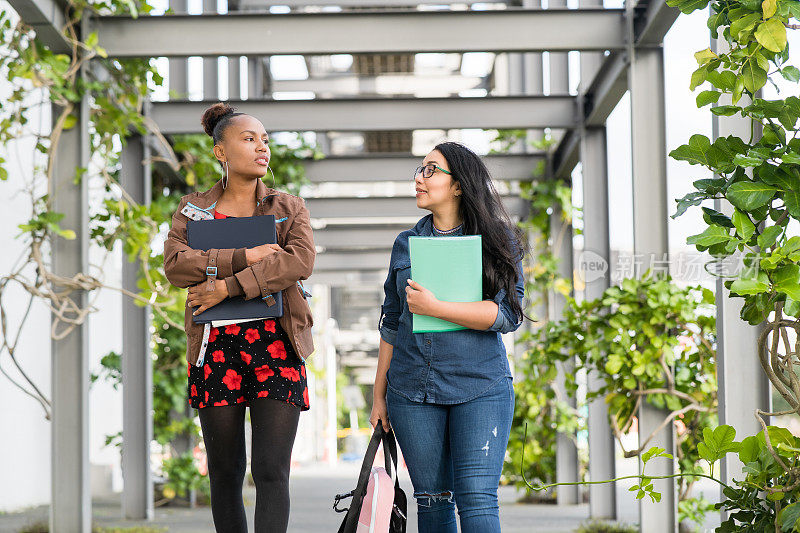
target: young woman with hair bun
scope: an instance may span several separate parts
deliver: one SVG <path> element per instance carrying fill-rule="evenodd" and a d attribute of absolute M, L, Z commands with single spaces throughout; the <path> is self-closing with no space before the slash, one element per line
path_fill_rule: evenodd
<path fill-rule="evenodd" d="M 286 532 L 288 525 L 290 460 L 300 412 L 310 408 L 304 361 L 313 351 L 311 314 L 301 281 L 310 277 L 316 255 L 309 215 L 303 199 L 267 187 L 261 179 L 268 173 L 270 156 L 268 135 L 261 121 L 220 102 L 207 109 L 201 120 L 205 131 L 214 141 L 213 153 L 221 165 L 222 177 L 210 190 L 185 195 L 176 210 L 164 249 L 164 266 L 167 279 L 175 286 L 188 289 L 185 319 L 187 340 L 188 394 L 190 405 L 198 410 L 208 461 L 213 521 L 217 532 L 243 533 L 248 531 L 242 495 L 247 461 L 245 445 L 245 410 L 249 406 L 252 432 L 251 471 L 256 488 L 255 531 L 259 533 Z M 278 244 L 267 244 L 251 248 L 198 250 L 188 247 L 186 229 L 189 220 L 275 215 Z M 192 308 L 199 305 L 196 315 L 232 296 L 269 299 L 280 290 L 283 295 L 283 317 L 213 325 L 195 324 L 192 319 Z"/>

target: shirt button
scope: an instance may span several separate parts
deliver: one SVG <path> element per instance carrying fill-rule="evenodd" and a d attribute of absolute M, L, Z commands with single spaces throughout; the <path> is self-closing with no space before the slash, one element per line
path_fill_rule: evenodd
<path fill-rule="evenodd" d="M 431 344 L 431 340 L 427 340 L 426 342 L 429 346 Z"/>

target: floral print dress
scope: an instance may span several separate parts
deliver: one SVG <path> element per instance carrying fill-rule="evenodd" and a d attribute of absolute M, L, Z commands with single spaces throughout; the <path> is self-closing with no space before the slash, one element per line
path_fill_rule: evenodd
<path fill-rule="evenodd" d="M 210 329 L 204 364 L 199 367 L 188 363 L 188 394 L 191 407 L 199 409 L 214 406 L 221 406 L 242 403 L 248 404 L 257 398 L 267 398 L 294 404 L 304 411 L 310 409 L 305 365 L 292 346 L 287 334 L 275 319 L 259 319 Z"/>

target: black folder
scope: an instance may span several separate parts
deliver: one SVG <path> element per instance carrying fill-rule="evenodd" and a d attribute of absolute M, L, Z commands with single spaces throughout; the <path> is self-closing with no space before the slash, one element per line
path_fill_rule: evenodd
<path fill-rule="evenodd" d="M 233 248 L 249 248 L 265 244 L 273 244 L 277 243 L 275 220 L 274 214 L 248 217 L 230 217 L 223 219 L 189 220 L 187 226 L 187 237 L 190 248 L 203 250 Z M 270 307 L 260 296 L 246 301 L 242 296 L 227 298 L 216 305 L 193 317 L 193 321 L 200 324 L 209 323 L 214 320 L 238 320 L 243 321 L 265 317 L 279 317 L 283 315 L 282 294 L 279 292 L 274 294 L 275 304 Z"/>

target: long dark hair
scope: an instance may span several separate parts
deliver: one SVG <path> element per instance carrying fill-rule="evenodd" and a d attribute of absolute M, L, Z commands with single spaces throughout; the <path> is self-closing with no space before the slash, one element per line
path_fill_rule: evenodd
<path fill-rule="evenodd" d="M 442 154 L 447 162 L 453 179 L 459 183 L 462 191 L 459 211 L 463 222 L 463 235 L 481 235 L 483 254 L 483 286 L 484 298 L 492 299 L 502 287 L 506 289 L 511 308 L 519 322 L 525 316 L 516 293 L 516 284 L 521 274 L 517 269 L 517 264 L 525 252 L 526 246 L 521 231 L 511 220 L 494 186 L 489 172 L 481 158 L 464 145 L 453 142 L 444 142 L 437 145 L 434 149 Z"/>

